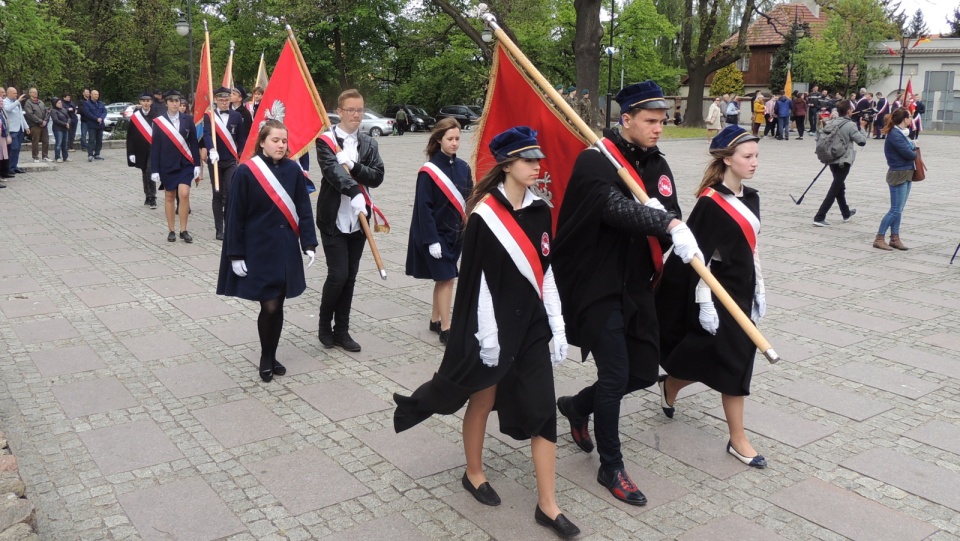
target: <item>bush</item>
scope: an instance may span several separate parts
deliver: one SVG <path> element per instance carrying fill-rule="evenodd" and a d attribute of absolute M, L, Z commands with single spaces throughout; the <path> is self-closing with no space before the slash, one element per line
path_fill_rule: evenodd
<path fill-rule="evenodd" d="M 710 96 L 715 97 L 725 94 L 736 95 L 743 95 L 744 87 L 743 75 L 736 65 L 736 63 L 731 63 L 715 72 L 714 80 L 710 88 Z"/>

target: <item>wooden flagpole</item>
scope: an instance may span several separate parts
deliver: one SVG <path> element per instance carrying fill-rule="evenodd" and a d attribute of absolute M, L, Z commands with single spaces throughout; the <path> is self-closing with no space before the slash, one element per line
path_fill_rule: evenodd
<path fill-rule="evenodd" d="M 312 77 L 306 76 L 308 72 L 305 68 L 306 65 L 297 41 L 290 25 L 286 25 L 286 29 L 288 33 L 288 38 L 292 44 L 300 66 L 301 72 L 308 83 L 312 98 L 320 113 L 323 124 L 331 130 L 334 128 L 330 122 L 328 114 L 321 100 Z M 359 215 L 359 221 L 369 245 L 381 278 L 387 280 L 387 274 L 381 258 L 374 238 L 368 222 L 366 213 L 362 212 Z M 343 164 L 343 166 L 349 175 L 349 169 Z"/>
<path fill-rule="evenodd" d="M 208 91 L 210 106 L 210 110 L 208 111 L 210 122 L 210 136 L 213 143 L 213 148 L 216 149 L 216 126 L 213 109 L 216 105 L 214 98 L 212 82 L 211 53 L 210 48 L 209 33 L 206 20 L 204 20 L 206 56 L 206 67 L 208 75 Z M 219 178 L 219 171 L 216 163 L 212 163 L 214 186 L 214 191 L 220 191 Z"/>
<path fill-rule="evenodd" d="M 650 199 L 632 177 L 627 170 L 604 146 L 593 130 L 589 127 L 512 41 L 499 25 L 494 15 L 486 11 L 486 5 L 479 4 L 480 17 L 496 36 L 502 46 L 513 56 L 529 75 L 575 128 L 614 165 L 620 177 L 639 201 L 644 204 Z M 757 347 L 761 350 L 770 363 L 776 363 L 780 358 L 749 317 L 744 313 L 703 262 L 696 257 L 689 263 Z"/>

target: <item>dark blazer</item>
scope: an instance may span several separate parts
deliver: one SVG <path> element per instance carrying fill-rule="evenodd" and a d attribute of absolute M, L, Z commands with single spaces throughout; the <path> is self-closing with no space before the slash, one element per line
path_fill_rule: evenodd
<path fill-rule="evenodd" d="M 68 112 L 63 108 L 57 108 L 55 107 L 50 110 L 50 119 L 54 125 L 54 131 L 58 131 L 65 132 L 69 129 L 68 125 L 74 123 L 75 119 L 69 116 Z"/>
<path fill-rule="evenodd" d="M 150 161 L 151 173 L 169 173 L 176 172 L 188 167 L 200 167 L 199 145 L 195 126 L 190 115 L 179 113 L 179 134 L 183 136 L 187 143 L 194 161 L 192 165 L 178 148 L 178 144 L 170 139 L 157 125 L 160 120 L 154 119 L 153 141 L 151 146 Z"/>
<path fill-rule="evenodd" d="M 317 205 L 317 225 L 321 233 L 331 235 L 339 234 L 336 223 L 336 219 L 341 200 L 340 195 L 345 195 L 351 198 L 361 193 L 359 183 L 370 189 L 380 186 L 384 178 L 384 165 L 379 153 L 377 142 L 368 135 L 358 132 L 358 159 L 349 174 L 338 162 L 335 154 L 324 141 L 317 139 L 316 144 L 318 165 L 322 174 L 322 180 Z M 342 147 L 343 141 L 337 137 L 338 146 Z M 370 213 L 368 207 L 367 214 L 369 220 Z"/>
<path fill-rule="evenodd" d="M 142 170 L 146 169 L 151 153 L 151 145 L 134 124 L 134 120 L 132 118 L 127 131 L 126 144 L 126 156 L 135 155 L 135 163 L 131 163 L 128 157 L 127 162 L 129 167 L 135 167 Z M 151 116 L 152 112 L 148 111 L 144 116 L 142 109 L 138 107 L 133 114 L 145 118 L 147 125 L 153 126 Z M 153 127 L 153 134 L 156 135 L 158 128 Z"/>
<path fill-rule="evenodd" d="M 237 146 L 237 155 L 242 154 L 246 141 L 246 131 L 241 113 L 236 110 L 227 110 L 226 124 L 227 130 L 232 135 Z M 216 148 L 221 164 L 226 165 L 238 161 L 234 157 L 229 148 L 229 144 L 221 138 L 218 133 Z M 203 145 L 209 152 L 213 147 L 213 143 L 211 135 L 214 131 L 209 114 L 205 114 L 203 122 L 204 127 L 203 134 Z"/>
<path fill-rule="evenodd" d="M 107 115 L 107 111 L 105 106 L 101 100 L 85 100 L 81 113 L 84 120 L 88 125 L 92 125 L 97 128 L 103 128 Z M 97 122 L 98 119 L 102 119 L 100 123 Z"/>

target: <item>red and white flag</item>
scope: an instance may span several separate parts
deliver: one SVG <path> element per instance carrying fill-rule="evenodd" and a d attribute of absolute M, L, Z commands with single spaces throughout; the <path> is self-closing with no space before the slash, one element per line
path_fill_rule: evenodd
<path fill-rule="evenodd" d="M 908 83 L 906 87 L 904 95 L 904 99 L 905 103 L 902 106 L 906 107 L 910 112 L 912 116 L 915 112 L 916 108 L 912 86 L 912 77 L 908 79 Z"/>

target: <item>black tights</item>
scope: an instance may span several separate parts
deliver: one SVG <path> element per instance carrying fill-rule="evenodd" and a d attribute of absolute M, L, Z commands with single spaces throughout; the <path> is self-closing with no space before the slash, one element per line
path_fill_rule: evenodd
<path fill-rule="evenodd" d="M 261 301 L 261 310 L 258 319 L 258 330 L 262 351 L 261 360 L 267 359 L 274 362 L 283 324 L 283 304 L 285 297 L 282 295 L 277 298 L 265 301 Z"/>

